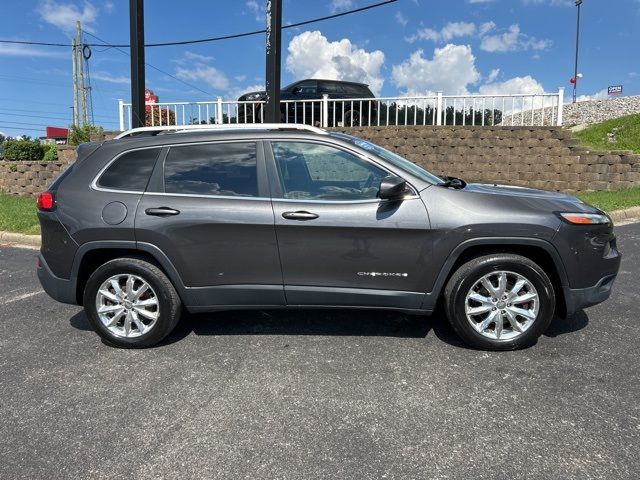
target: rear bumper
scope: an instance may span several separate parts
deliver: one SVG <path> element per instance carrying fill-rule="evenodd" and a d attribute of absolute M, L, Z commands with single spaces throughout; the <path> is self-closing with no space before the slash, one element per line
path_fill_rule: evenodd
<path fill-rule="evenodd" d="M 595 305 L 603 302 L 608 299 L 611 294 L 613 285 L 617 274 L 612 274 L 604 277 L 597 282 L 595 286 L 578 289 L 572 289 L 567 286 L 563 287 L 566 307 L 566 312 L 567 316 L 571 316 L 580 309 Z"/>
<path fill-rule="evenodd" d="M 40 254 L 38 258 L 38 263 L 37 272 L 38 278 L 44 290 L 50 297 L 59 302 L 69 304 L 78 305 L 75 292 L 75 285 L 69 280 L 59 278 L 54 275 L 50 269 L 42 255 Z"/>

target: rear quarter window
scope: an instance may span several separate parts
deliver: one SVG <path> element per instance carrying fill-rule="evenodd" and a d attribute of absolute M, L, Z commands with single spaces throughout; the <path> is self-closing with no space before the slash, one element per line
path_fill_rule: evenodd
<path fill-rule="evenodd" d="M 97 183 L 98 187 L 119 190 L 141 192 L 145 191 L 148 182 L 152 172 L 159 153 L 161 149 L 158 148 L 137 150 L 125 153 L 116 159 L 105 171 L 100 177 Z"/>

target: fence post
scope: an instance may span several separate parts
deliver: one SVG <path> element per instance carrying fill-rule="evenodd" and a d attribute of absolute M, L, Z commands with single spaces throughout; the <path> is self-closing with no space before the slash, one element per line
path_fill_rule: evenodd
<path fill-rule="evenodd" d="M 328 94 L 323 94 L 322 105 L 322 128 L 327 128 L 329 125 L 328 119 L 329 115 L 328 100 Z"/>
<path fill-rule="evenodd" d="M 119 128 L 121 132 L 126 130 L 125 129 L 125 121 L 124 102 L 121 98 L 118 101 L 119 122 Z"/>
<path fill-rule="evenodd" d="M 441 127 L 442 123 L 442 116 L 443 96 L 443 92 L 438 90 L 437 95 L 437 106 L 436 125 Z"/>
<path fill-rule="evenodd" d="M 558 101 L 557 122 L 557 126 L 562 126 L 563 124 L 563 114 L 564 92 L 564 87 L 560 87 L 558 91 Z"/>
<path fill-rule="evenodd" d="M 222 124 L 223 122 L 223 110 L 222 99 L 221 97 L 217 97 L 216 112 L 216 124 Z"/>

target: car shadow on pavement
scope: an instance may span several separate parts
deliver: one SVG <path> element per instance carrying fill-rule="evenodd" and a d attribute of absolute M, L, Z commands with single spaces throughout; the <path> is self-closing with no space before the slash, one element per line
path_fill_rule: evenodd
<path fill-rule="evenodd" d="M 379 336 L 425 338 L 432 326 L 429 318 L 393 312 L 344 309 L 293 309 L 291 310 L 240 310 L 201 314 L 184 314 L 178 326 L 164 342 L 172 343 L 193 332 L 197 335 L 301 335 L 340 336 Z"/>
<path fill-rule="evenodd" d="M 190 314 L 185 311 L 176 329 L 158 346 L 173 344 L 193 333 L 200 336 L 245 335 L 307 335 L 330 336 L 371 336 L 413 338 L 425 338 L 431 330 L 440 341 L 459 348 L 468 348 L 457 336 L 443 314 L 437 313 L 431 316 L 412 315 L 389 311 L 346 309 L 293 309 L 291 310 L 239 310 L 202 314 Z M 567 319 L 555 317 L 544 335 L 548 337 L 553 337 L 574 332 L 586 327 L 589 321 L 585 312 L 581 310 L 572 317 Z M 68 320 L 71 326 L 81 331 L 93 331 L 84 312 L 80 311 Z"/>
<path fill-rule="evenodd" d="M 571 317 L 565 319 L 555 316 L 550 325 L 543 334 L 545 337 L 556 337 L 560 335 L 572 333 L 580 330 L 586 327 L 589 322 L 589 318 L 584 310 L 580 310 Z"/>

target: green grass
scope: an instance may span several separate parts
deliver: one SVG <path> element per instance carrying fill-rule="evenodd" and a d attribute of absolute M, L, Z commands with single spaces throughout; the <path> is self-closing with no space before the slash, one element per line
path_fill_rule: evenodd
<path fill-rule="evenodd" d="M 614 119 L 593 125 L 579 132 L 575 132 L 574 136 L 579 139 L 583 145 L 594 150 L 631 150 L 636 153 L 640 153 L 640 114 L 634 114 Z M 614 133 L 616 141 L 609 143 L 607 133 Z"/>
<path fill-rule="evenodd" d="M 40 234 L 40 228 L 36 212 L 35 198 L 19 197 L 0 193 L 0 231 L 7 231 L 26 234 Z"/>
<path fill-rule="evenodd" d="M 586 203 L 593 205 L 607 212 L 636 206 L 640 206 L 640 187 L 637 187 L 615 191 L 603 191 L 579 193 L 576 196 Z"/>

